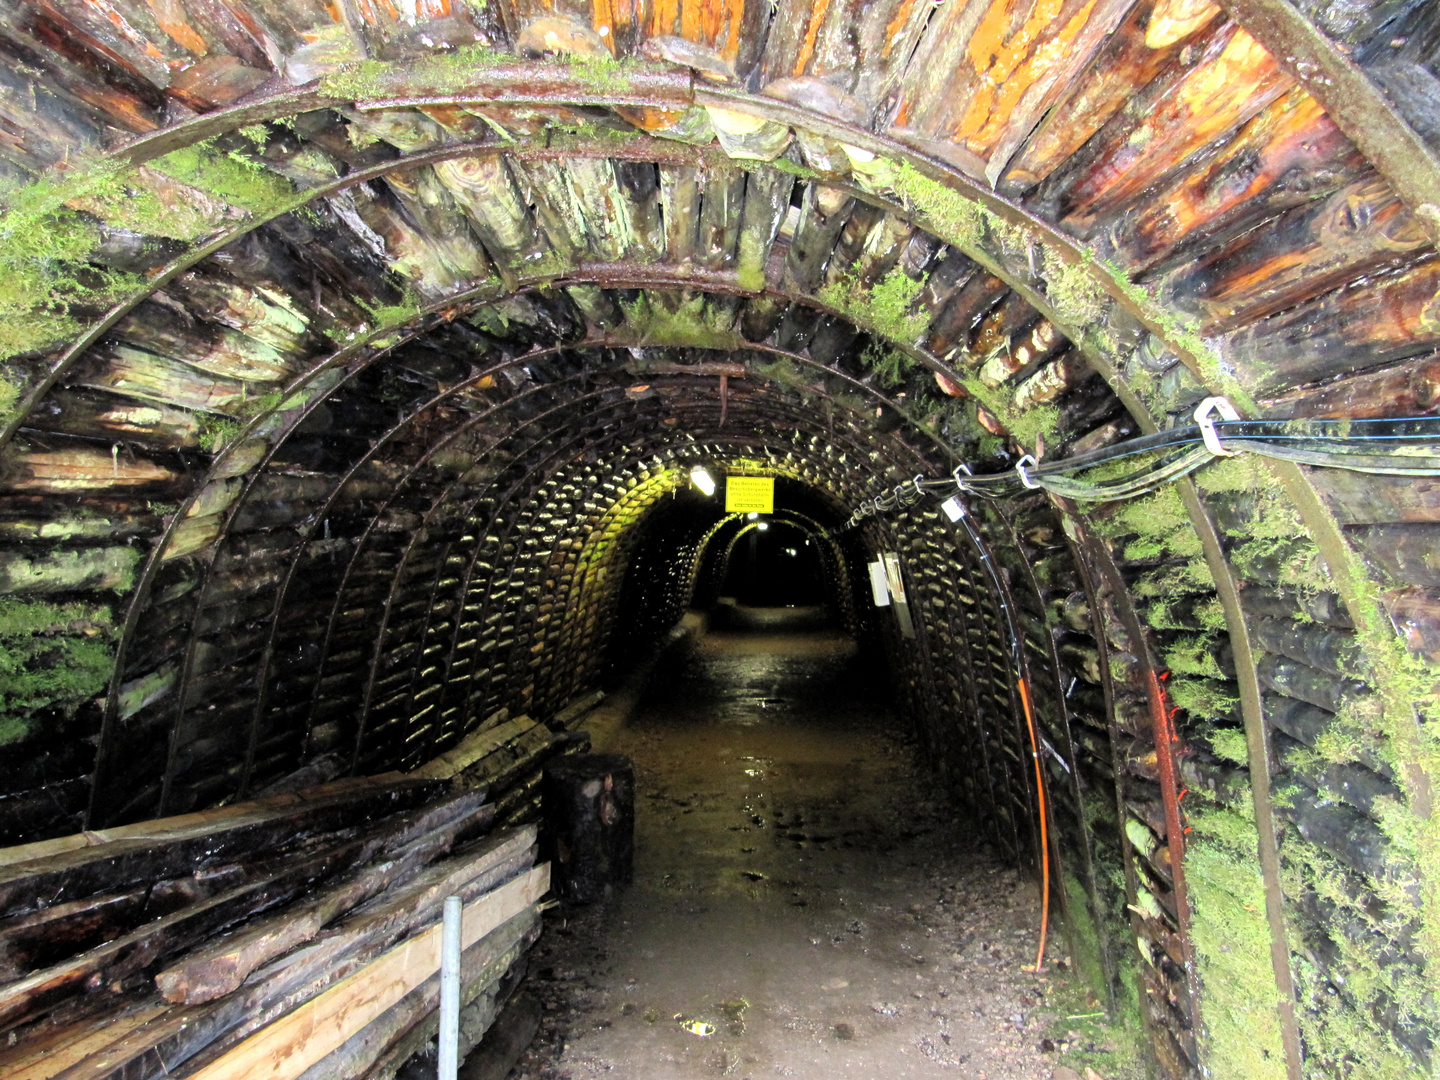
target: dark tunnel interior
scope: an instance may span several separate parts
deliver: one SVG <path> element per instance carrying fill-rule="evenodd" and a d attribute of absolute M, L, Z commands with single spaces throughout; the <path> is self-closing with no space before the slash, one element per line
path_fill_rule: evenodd
<path fill-rule="evenodd" d="M 642 879 L 612 913 L 541 938 L 553 973 L 622 931 L 643 957 L 644 916 L 730 928 L 829 917 L 839 929 L 770 942 L 798 1000 L 852 997 L 865 1022 L 833 1016 L 810 1034 L 866 1076 L 902 1050 L 868 1036 L 903 1013 L 928 1023 L 961 1010 L 916 971 L 961 971 L 1025 1004 L 984 1015 L 1017 1046 L 1014 1073 L 1064 1067 L 1024 1026 L 1044 1009 L 1134 1043 L 1134 1074 L 1170 1080 L 1387 1080 L 1439 1071 L 1440 843 L 1432 790 L 1440 761 L 1440 493 L 1430 452 L 1440 384 L 1440 8 L 1423 0 L 879 0 L 17 0 L 0 11 L 0 838 L 0 889 L 31 857 L 112 843 L 331 782 L 409 782 L 476 739 L 516 724 L 578 751 L 577 717 L 637 761 Z M 55 1034 L 45 1016 L 5 1012 L 47 976 L 8 944 L 70 910 L 36 897 L 0 912 L 0 1072 Z M 663 1030 L 728 1075 L 731 1035 L 645 1020 L 647 1006 L 622 1015 L 636 1047 Z M 874 998 L 807 956 L 865 955 L 873 942 L 915 969 L 870 968 Z M 903 1049 L 921 1069 L 981 1068 L 919 1028 Z M 111 946 L 172 913 L 117 891 Z M 1043 1038 L 1113 1080 L 1124 1070 L 1063 1024 Z M 773 479 L 773 509 L 726 510 L 729 483 Z M 507 826 L 541 816 L 538 771 L 506 797 Z M 146 1048 L 124 1080 L 210 1068 Z M 99 1007 L 104 979 L 71 973 L 61 1010 Z M 745 756 L 729 723 L 776 703 Z M 727 886 L 665 853 L 711 851 Z M 1016 942 L 1051 933 L 1027 983 Z M 208 903 L 198 877 L 144 888 Z M 116 1076 L 99 1049 L 64 1078 Z M 115 985 L 153 995 L 154 970 L 138 966 Z M 840 913 L 843 875 L 872 915 Z M 619 1026 L 589 1038 L 620 1055 Z M 1041 974 L 1074 995 L 1062 1014 Z"/>

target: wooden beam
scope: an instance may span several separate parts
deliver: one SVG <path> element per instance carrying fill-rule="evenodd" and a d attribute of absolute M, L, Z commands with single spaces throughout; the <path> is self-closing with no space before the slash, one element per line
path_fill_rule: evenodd
<path fill-rule="evenodd" d="M 264 1029 L 192 1076 L 192 1080 L 285 1080 L 296 1077 L 337 1048 L 439 970 L 441 927 L 436 924 Z M 470 946 L 538 900 L 549 888 L 549 863 L 545 863 L 471 904 L 462 915 L 462 950 Z"/>

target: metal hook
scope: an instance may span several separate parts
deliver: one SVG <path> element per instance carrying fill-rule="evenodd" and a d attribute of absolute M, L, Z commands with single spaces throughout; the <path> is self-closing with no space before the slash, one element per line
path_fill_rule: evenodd
<path fill-rule="evenodd" d="M 1241 418 L 1226 397 L 1212 396 L 1201 401 L 1194 413 L 1194 419 L 1200 429 L 1206 448 L 1213 454 L 1219 456 L 1235 456 L 1240 452 L 1225 449 L 1221 442 L 1211 412 L 1217 412 L 1225 421 L 1236 421 Z"/>
<path fill-rule="evenodd" d="M 1027 463 L 1031 466 L 1038 466 L 1038 460 L 1031 454 L 1025 454 L 1016 465 L 1015 469 L 1023 485 L 1028 489 L 1037 489 L 1041 487 L 1040 483 L 1031 480 L 1026 470 Z"/>

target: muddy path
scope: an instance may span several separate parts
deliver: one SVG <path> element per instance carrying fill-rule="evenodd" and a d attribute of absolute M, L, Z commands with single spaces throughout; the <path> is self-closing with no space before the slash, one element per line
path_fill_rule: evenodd
<path fill-rule="evenodd" d="M 532 962 L 530 985 L 546 1007 L 540 1037 L 512 1076 L 529 1080 L 607 1075 L 634 1080 L 685 1080 L 692 1077 L 1030 1080 L 1050 1077 L 1069 1051 L 1082 1052 L 1110 1078 L 1131 1074 L 1103 1037 L 1064 1014 L 1093 1007 L 1067 982 L 1064 935 L 1053 938 L 1044 974 L 1033 973 L 1040 916 L 1038 890 L 958 819 L 917 759 L 916 748 L 886 706 L 882 687 L 848 638 L 827 630 L 786 633 L 780 619 L 758 619 L 761 630 L 711 632 L 680 659 L 664 664 L 634 719 L 607 746 L 632 756 L 638 780 L 635 883 L 606 905 L 549 912 L 549 928 Z"/>

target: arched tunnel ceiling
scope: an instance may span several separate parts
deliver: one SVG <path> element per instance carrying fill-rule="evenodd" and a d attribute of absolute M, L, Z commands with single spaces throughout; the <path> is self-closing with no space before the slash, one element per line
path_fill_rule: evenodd
<path fill-rule="evenodd" d="M 656 538 L 694 463 L 777 475 L 826 529 L 861 501 L 924 474 L 1009 468 L 1023 451 L 1056 458 L 1184 420 L 1202 397 L 1222 392 L 1247 415 L 1282 418 L 1408 416 L 1440 405 L 1436 12 L 1423 3 L 1289 4 L 1281 0 L 1009 0 L 568 4 L 282 0 L 45 0 L 0 12 L 1 345 L 2 384 L 0 829 L 22 839 L 241 798 L 320 756 L 359 772 L 414 765 L 502 707 L 550 714 L 598 680 L 622 622 L 662 625 L 697 589 L 709 518 Z M 1278 835 L 1325 847 L 1320 819 L 1270 804 L 1267 731 L 1305 742 L 1383 701 L 1337 767 L 1370 769 L 1370 796 L 1291 766 L 1297 789 L 1407 844 L 1412 907 L 1396 902 L 1390 866 L 1335 841 L 1324 854 L 1414 922 L 1385 940 L 1440 941 L 1440 899 L 1415 868 L 1440 849 L 1431 821 L 1428 662 L 1440 653 L 1428 487 L 1281 466 L 1261 478 L 1231 470 L 1137 507 L 976 509 L 959 532 L 931 509 L 849 533 L 833 572 L 863 626 L 856 568 L 883 550 L 904 555 L 923 634 L 915 644 L 886 639 L 903 702 L 927 731 L 957 711 L 974 719 L 973 744 L 940 747 L 985 766 L 951 777 L 977 815 L 1016 854 L 1037 848 L 1022 761 L 1013 666 L 1053 672 L 1036 706 L 1076 727 L 1053 735 L 1118 789 L 1157 786 L 1127 803 L 1112 840 L 1078 836 L 1090 904 L 1129 897 L 1157 1054 L 1174 1077 L 1195 1067 L 1207 903 L 1192 942 L 1168 723 L 1187 743 L 1188 784 L 1220 800 L 1227 761 L 1248 768 L 1259 871 L 1250 905 L 1282 999 L 1304 1005 L 1255 1035 L 1268 1068 L 1298 1077 L 1301 1050 L 1329 1068 L 1356 1052 L 1316 1002 L 1366 966 L 1318 930 L 1289 964 L 1285 926 L 1314 927 L 1335 894 L 1288 896 Z M 1395 1060 L 1428 1061 L 1434 1011 L 1400 986 L 1424 961 L 1409 954 L 1355 1011 Z M 621 596 L 634 568 L 655 572 L 640 609 Z M 1131 877 L 1105 885 L 1098 870 L 1110 840 Z M 1074 777 L 1074 823 L 1091 812 Z M 1089 730 L 1071 693 L 1096 701 Z"/>

